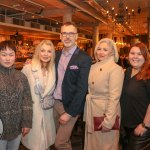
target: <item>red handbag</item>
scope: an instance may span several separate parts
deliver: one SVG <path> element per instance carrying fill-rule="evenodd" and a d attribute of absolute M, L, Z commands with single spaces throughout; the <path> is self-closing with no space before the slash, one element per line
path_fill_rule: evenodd
<path fill-rule="evenodd" d="M 99 131 L 103 128 L 98 128 L 99 126 L 103 121 L 105 117 L 106 116 L 102 116 L 100 117 L 93 117 L 94 123 L 94 131 Z M 119 130 L 120 126 L 119 121 L 119 116 L 116 116 L 116 119 L 114 124 L 111 130 Z"/>

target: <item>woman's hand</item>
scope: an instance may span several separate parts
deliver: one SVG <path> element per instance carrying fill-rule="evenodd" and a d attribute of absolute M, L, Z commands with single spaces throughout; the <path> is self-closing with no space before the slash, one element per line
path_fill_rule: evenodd
<path fill-rule="evenodd" d="M 102 125 L 102 130 L 100 131 L 105 132 L 110 132 L 111 129 L 108 128 Z"/>
<path fill-rule="evenodd" d="M 22 135 L 23 137 L 27 134 L 29 133 L 30 129 L 31 128 L 22 128 Z"/>
<path fill-rule="evenodd" d="M 141 136 L 148 130 L 146 129 L 141 125 L 143 124 L 139 124 L 136 128 L 135 127 L 134 134 L 138 136 Z"/>
<path fill-rule="evenodd" d="M 110 129 L 106 127 L 101 124 L 100 125 L 98 128 L 103 132 L 108 132 L 112 129 Z"/>

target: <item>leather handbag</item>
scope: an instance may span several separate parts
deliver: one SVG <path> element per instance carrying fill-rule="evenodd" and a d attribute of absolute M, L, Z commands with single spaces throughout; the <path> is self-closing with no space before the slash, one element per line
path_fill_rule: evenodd
<path fill-rule="evenodd" d="M 98 128 L 103 121 L 105 117 L 106 116 L 103 116 L 99 117 L 93 117 L 94 123 L 94 131 L 99 131 L 103 128 Z M 119 130 L 120 126 L 119 120 L 119 116 L 116 116 L 116 119 L 114 124 L 111 130 Z"/>

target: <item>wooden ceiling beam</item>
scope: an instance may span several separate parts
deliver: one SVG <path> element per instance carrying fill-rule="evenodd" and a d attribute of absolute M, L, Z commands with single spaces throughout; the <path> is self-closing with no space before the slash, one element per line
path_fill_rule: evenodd
<path fill-rule="evenodd" d="M 92 22 L 90 23 L 76 23 L 78 27 L 94 27 L 98 25 L 98 23 L 96 22 Z"/>
<path fill-rule="evenodd" d="M 54 9 L 44 10 L 41 15 L 43 16 L 50 17 L 58 17 L 62 16 L 66 13 L 74 13 L 75 9 L 69 8 L 59 9 L 61 8 L 57 9 L 58 8 Z"/>

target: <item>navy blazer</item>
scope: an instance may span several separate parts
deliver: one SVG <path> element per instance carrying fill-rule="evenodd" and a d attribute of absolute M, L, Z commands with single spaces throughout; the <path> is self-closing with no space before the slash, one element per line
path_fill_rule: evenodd
<path fill-rule="evenodd" d="M 86 53 L 82 51 L 77 47 L 69 62 L 65 72 L 64 78 L 62 84 L 62 101 L 65 111 L 69 114 L 74 117 L 82 112 L 84 108 L 85 101 L 85 97 L 87 92 L 88 86 L 88 77 L 92 61 L 91 57 L 86 54 Z M 56 51 L 56 57 L 55 61 L 56 65 L 56 79 L 58 79 L 58 70 L 57 72 L 58 65 L 62 51 Z M 56 81 L 57 83 L 57 80 Z"/>

